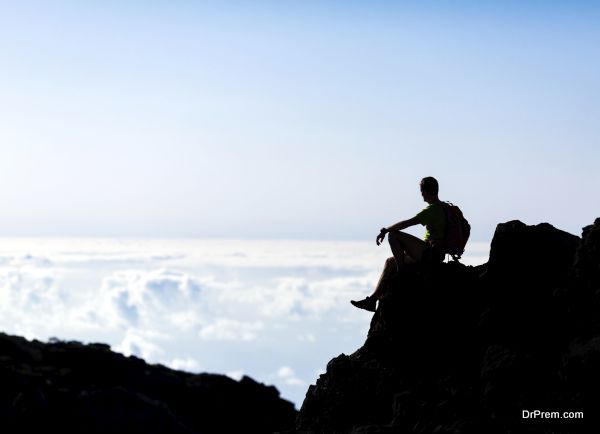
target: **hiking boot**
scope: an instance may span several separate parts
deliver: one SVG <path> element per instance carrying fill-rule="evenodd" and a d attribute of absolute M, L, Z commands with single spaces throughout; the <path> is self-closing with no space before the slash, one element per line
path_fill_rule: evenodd
<path fill-rule="evenodd" d="M 369 296 L 365 298 L 365 299 L 357 301 L 351 300 L 351 304 L 358 308 L 373 312 L 377 311 L 376 310 L 376 300 L 373 296 Z"/>

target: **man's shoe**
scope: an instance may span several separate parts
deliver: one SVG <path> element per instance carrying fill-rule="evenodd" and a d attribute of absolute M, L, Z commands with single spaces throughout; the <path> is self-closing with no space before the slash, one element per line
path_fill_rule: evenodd
<path fill-rule="evenodd" d="M 351 304 L 358 308 L 373 312 L 377 311 L 376 310 L 376 300 L 373 296 L 369 296 L 365 298 L 365 299 L 357 301 L 351 300 Z"/>

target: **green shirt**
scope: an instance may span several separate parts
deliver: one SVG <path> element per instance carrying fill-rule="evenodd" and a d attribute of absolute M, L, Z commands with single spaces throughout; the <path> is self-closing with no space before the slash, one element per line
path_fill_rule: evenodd
<path fill-rule="evenodd" d="M 427 241 L 442 240 L 445 238 L 446 224 L 446 218 L 445 211 L 441 203 L 433 203 L 435 204 L 430 204 L 415 216 L 415 217 L 420 224 L 426 227 L 426 231 L 424 240 Z"/>

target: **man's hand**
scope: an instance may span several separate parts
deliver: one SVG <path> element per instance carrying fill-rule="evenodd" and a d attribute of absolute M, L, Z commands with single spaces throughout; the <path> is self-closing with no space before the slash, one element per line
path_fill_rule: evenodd
<path fill-rule="evenodd" d="M 376 238 L 376 242 L 378 246 L 384 241 L 386 233 L 388 232 L 386 228 L 382 228 L 380 232 Z"/>

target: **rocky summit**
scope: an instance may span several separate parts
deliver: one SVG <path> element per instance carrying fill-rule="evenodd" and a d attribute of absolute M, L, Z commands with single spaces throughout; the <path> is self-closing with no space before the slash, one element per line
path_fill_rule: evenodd
<path fill-rule="evenodd" d="M 600 219 L 584 228 L 582 238 L 557 229 L 547 223 L 531 226 L 515 221 L 498 224 L 491 246 L 489 262 L 472 268 L 453 261 L 433 267 L 416 266 L 401 270 L 390 283 L 373 316 L 365 344 L 351 355 L 342 354 L 329 362 L 326 372 L 309 389 L 297 419 L 295 432 L 300 433 L 569 433 L 600 432 Z"/>
<path fill-rule="evenodd" d="M 202 374 L 197 375 L 173 370 L 160 365 L 150 365 L 135 357 L 127 357 L 111 351 L 109 345 L 56 341 L 44 343 L 0 333 L 0 433 L 146 433 L 180 434 L 237 432 L 268 433 L 291 429 L 297 413 L 292 403 L 281 399 L 276 388 L 258 383 L 247 376 L 237 381 L 222 375 Z"/>

